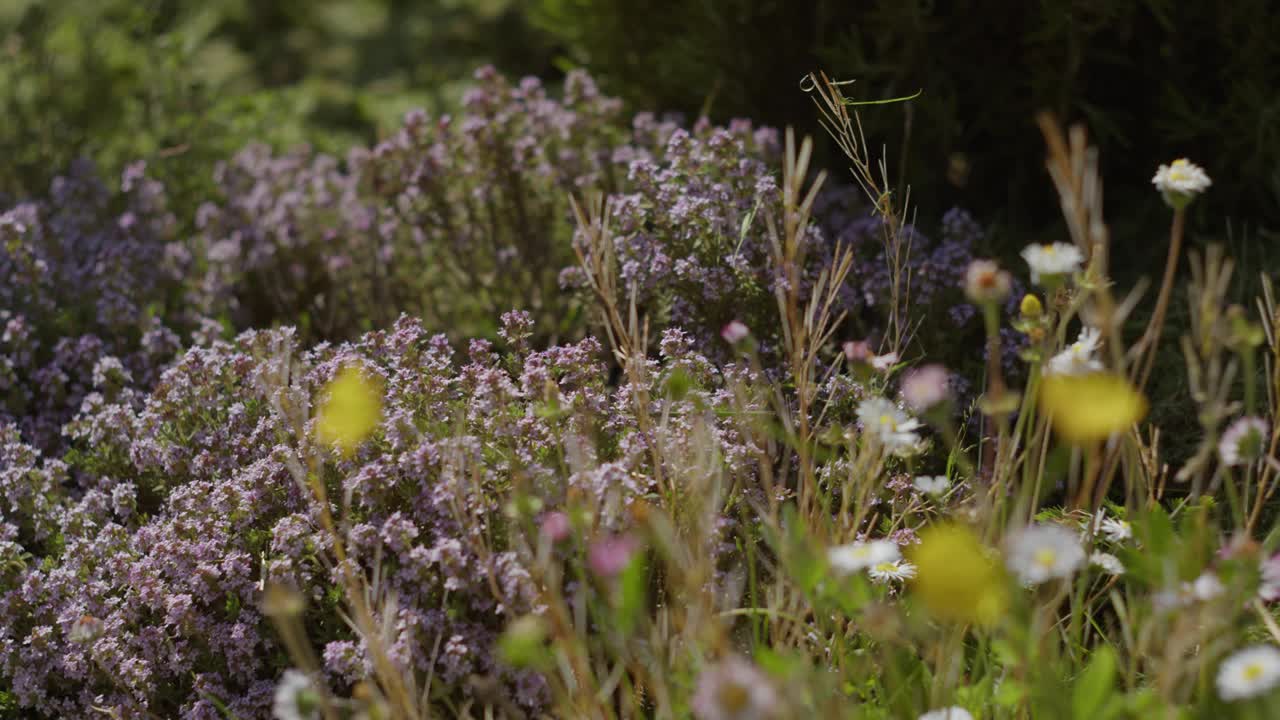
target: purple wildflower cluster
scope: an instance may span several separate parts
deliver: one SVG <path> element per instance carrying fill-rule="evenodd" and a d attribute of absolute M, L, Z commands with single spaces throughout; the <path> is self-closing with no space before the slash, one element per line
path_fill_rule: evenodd
<path fill-rule="evenodd" d="M 568 194 L 588 188 L 612 189 L 611 154 L 621 135 L 619 101 L 601 95 L 587 74 L 573 71 L 565 80 L 560 99 L 552 99 L 535 77 L 513 85 L 491 68 L 482 68 L 464 97 L 460 116 L 429 117 L 417 110 L 406 115 L 402 128 L 374 147 L 352 149 L 344 161 L 303 148 L 279 156 L 264 146 L 250 146 L 215 171 L 221 197 L 199 209 L 196 244 L 208 264 L 202 286 L 210 299 L 221 299 L 244 328 L 308 318 L 313 334 L 339 339 L 391 323 L 402 310 L 417 314 L 461 337 L 492 332 L 492 318 L 513 306 L 537 310 L 540 323 L 565 318 L 555 276 L 573 258 L 568 242 Z"/>
<path fill-rule="evenodd" d="M 655 478 L 678 476 L 710 445 L 726 478 L 750 474 L 761 452 L 730 420 L 743 397 L 731 389 L 761 379 L 730 360 L 719 330 L 735 320 L 767 360 L 780 341 L 774 294 L 786 279 L 770 256 L 781 213 L 777 131 L 737 120 L 722 128 L 640 114 L 625 127 L 619 101 L 601 95 L 586 74 L 570 73 L 557 100 L 532 78 L 513 84 L 483 68 L 456 118 L 411 113 L 392 137 L 340 160 L 303 149 L 283 154 L 250 146 L 215 171 L 219 194 L 190 219 L 176 219 L 142 164 L 128 167 L 115 190 L 78 164 L 41 199 L 5 206 L 0 217 L 0 682 L 21 710 L 42 717 L 137 716 L 220 718 L 220 703 L 241 719 L 268 716 L 275 680 L 290 662 L 261 608 L 268 584 L 287 584 L 308 600 L 304 620 L 334 690 L 346 693 L 371 668 L 366 649 L 341 616 L 343 596 L 315 499 L 300 479 L 314 472 L 334 499 L 345 546 L 394 603 L 390 659 L 405 670 L 431 674 L 443 694 L 462 695 L 473 676 L 494 678 L 525 708 L 541 708 L 548 696 L 541 676 L 505 667 L 492 652 L 496 635 L 512 618 L 541 609 L 528 555 L 539 522 L 520 523 L 503 504 L 515 488 L 538 499 L 540 518 L 559 518 L 558 544 L 621 537 L 615 560 L 631 556 L 630 511 L 657 489 Z M 583 337 L 580 288 L 568 195 L 591 190 L 607 193 L 620 279 L 657 324 L 645 415 L 662 421 L 642 430 L 635 386 L 609 384 L 611 364 L 595 338 L 549 345 L 547 338 Z M 852 188 L 827 189 L 804 240 L 803 296 L 841 243 L 855 249 L 857 262 L 835 310 L 849 312 L 848 338 L 875 333 L 891 293 L 882 223 L 858 208 Z M 949 331 L 973 321 L 957 287 L 982 233 L 967 214 L 951 211 L 936 244 L 909 227 L 912 307 L 945 305 Z M 350 458 L 312 442 L 312 398 L 340 369 L 355 364 L 387 390 L 380 430 Z M 863 389 L 839 373 L 823 387 L 836 406 L 827 422 L 847 422 Z M 249 330 L 226 342 L 214 317 L 238 329 L 297 323 L 299 329 Z M 569 538 L 569 516 L 590 518 L 589 538 Z"/>
<path fill-rule="evenodd" d="M 14 423 L 28 440 L 45 450 L 57 446 L 61 428 L 94 388 L 148 383 L 179 348 L 179 338 L 171 328 L 195 321 L 185 309 L 184 280 L 192 257 L 176 238 L 177 220 L 169 213 L 162 184 L 148 178 L 141 162 L 124 170 L 117 193 L 108 189 L 90 164 L 81 162 L 53 182 L 46 199 L 18 202 L 0 212 L 0 422 Z"/>
<path fill-rule="evenodd" d="M 667 423 L 647 436 L 635 429 L 633 397 L 608 385 L 602 349 L 594 338 L 535 352 L 519 341 L 532 331 L 530 316 L 516 312 L 503 318 L 512 349 L 500 353 L 487 341 L 473 341 L 465 359 L 456 357 L 444 335 L 430 336 L 419 321 L 406 318 L 348 344 L 301 351 L 293 330 L 248 331 L 234 340 L 190 349 L 162 374 L 151 393 L 92 394 L 67 429 L 81 451 L 60 461 L 24 443 L 12 425 L 0 430 L 0 684 L 10 687 L 20 707 L 51 717 L 88 717 L 95 706 L 120 713 L 217 719 L 220 701 L 241 718 L 268 717 L 273 681 L 288 663 L 261 608 L 266 583 L 286 583 L 309 600 L 304 623 L 322 651 L 329 682 L 339 690 L 364 676 L 368 663 L 361 643 L 340 619 L 336 570 L 323 560 L 329 545 L 310 494 L 296 481 L 302 465 L 314 456 L 332 497 L 347 497 L 346 544 L 369 574 L 378 560 L 384 589 L 396 596 L 392 659 L 407 670 L 434 671 L 437 683 L 460 693 L 471 675 L 499 677 L 523 706 L 536 708 L 548 699 L 540 676 L 503 667 L 491 652 L 503 624 L 537 608 L 538 594 L 501 503 L 512 483 L 521 482 L 550 510 L 585 501 L 602 534 L 626 530 L 628 505 L 654 491 L 651 444 L 662 443 L 663 457 L 680 458 L 696 423 L 708 427 L 730 467 L 746 468 L 754 451 L 718 413 L 731 399 L 720 369 L 693 351 L 683 332 L 668 330 L 651 369 L 655 398 L 674 372 L 690 380 L 692 391 L 667 405 Z M 310 399 L 340 368 L 353 363 L 380 379 L 388 391 L 380 430 L 350 459 L 312 444 Z"/>

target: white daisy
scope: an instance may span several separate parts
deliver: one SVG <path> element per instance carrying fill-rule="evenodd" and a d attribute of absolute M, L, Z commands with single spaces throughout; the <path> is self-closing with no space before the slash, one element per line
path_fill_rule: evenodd
<path fill-rule="evenodd" d="M 770 678 L 752 663 L 742 658 L 732 657 L 709 667 L 699 676 L 697 689 L 691 703 L 694 717 L 700 720 L 763 720 L 776 716 L 780 702 L 779 694 Z"/>
<path fill-rule="evenodd" d="M 1261 577 L 1258 596 L 1266 602 L 1273 602 L 1280 599 L 1280 552 L 1261 561 Z"/>
<path fill-rule="evenodd" d="M 1271 645 L 1255 645 L 1238 651 L 1223 661 L 1218 670 L 1217 681 L 1219 696 L 1225 701 L 1231 702 L 1256 697 L 1267 693 L 1280 684 L 1280 650 Z"/>
<path fill-rule="evenodd" d="M 1069 346 L 1049 360 L 1046 369 L 1046 374 L 1081 375 L 1102 370 L 1104 366 L 1094 356 L 1097 351 L 1101 341 L 1101 334 L 1096 328 L 1086 327 L 1081 331 L 1076 342 Z"/>
<path fill-rule="evenodd" d="M 1160 165 L 1152 180 L 1155 187 L 1169 199 L 1171 195 L 1176 199 L 1188 200 L 1196 195 L 1205 191 L 1212 184 L 1210 179 L 1203 169 L 1183 158 L 1174 161 L 1169 165 Z"/>
<path fill-rule="evenodd" d="M 930 711 L 920 716 L 918 720 L 973 720 L 973 716 L 966 710 L 958 706 L 951 707 Z"/>
<path fill-rule="evenodd" d="M 1078 272 L 1084 260 L 1083 253 L 1074 245 L 1067 243 L 1054 243 L 1047 245 L 1032 244 L 1023 249 L 1021 255 L 1030 267 L 1033 283 L 1040 284 L 1043 276 L 1051 279 Z"/>
<path fill-rule="evenodd" d="M 1122 543 L 1132 538 L 1132 526 L 1128 521 L 1108 516 L 1104 510 L 1099 510 L 1094 517 L 1092 532 L 1096 535 L 1100 535 L 1110 542 L 1117 543 Z"/>
<path fill-rule="evenodd" d="M 1266 420 L 1251 416 L 1246 416 L 1235 421 L 1223 434 L 1218 445 L 1219 456 L 1224 464 L 1229 466 L 1244 465 L 1252 462 L 1262 456 L 1266 449 L 1266 441 L 1269 436 L 1269 426 Z"/>
<path fill-rule="evenodd" d="M 1153 594 L 1153 606 L 1159 611 L 1169 611 L 1185 607 L 1198 602 L 1206 602 L 1214 599 L 1225 593 L 1225 587 L 1213 572 L 1205 571 L 1194 582 L 1183 582 L 1175 589 L 1166 589 Z"/>
<path fill-rule="evenodd" d="M 283 673 L 275 689 L 273 707 L 273 714 L 276 720 L 313 720 L 318 717 L 318 698 L 309 678 L 305 673 L 295 669 L 289 669 Z"/>
<path fill-rule="evenodd" d="M 907 451 L 918 446 L 921 438 L 916 431 L 921 427 L 921 423 L 908 415 L 891 401 L 881 397 L 871 397 L 861 403 L 857 410 L 857 415 L 863 426 L 865 432 L 874 433 L 885 447 L 893 452 Z"/>
<path fill-rule="evenodd" d="M 918 476 L 913 479 L 913 485 L 915 489 L 924 494 L 936 496 L 944 495 L 950 486 L 950 480 L 944 475 L 936 476 Z"/>
<path fill-rule="evenodd" d="M 1007 542 L 1007 566 L 1027 585 L 1040 584 L 1052 579 L 1068 577 L 1086 561 L 1084 548 L 1076 534 L 1058 525 L 1042 524 L 1029 526 L 1013 534 Z"/>
<path fill-rule="evenodd" d="M 1216 575 L 1212 572 L 1206 571 L 1199 576 L 1191 585 L 1191 592 L 1194 598 L 1201 601 L 1208 601 L 1216 598 L 1220 596 L 1226 591 L 1225 587 Z"/>
<path fill-rule="evenodd" d="M 900 560 L 895 560 L 875 564 L 868 569 L 868 573 L 872 580 L 882 583 L 887 583 L 912 579 L 916 576 L 917 570 L 914 564 Z"/>
<path fill-rule="evenodd" d="M 871 541 L 858 541 L 828 549 L 828 560 L 833 569 L 840 574 L 849 574 L 880 565 L 900 561 L 901 555 L 897 543 L 883 539 Z"/>
<path fill-rule="evenodd" d="M 872 367 L 881 372 L 886 372 L 899 362 L 900 357 L 898 353 L 894 352 L 890 352 L 883 355 L 876 355 L 871 360 Z"/>
<path fill-rule="evenodd" d="M 1118 576 L 1124 574 L 1125 569 L 1121 561 L 1114 555 L 1107 553 L 1095 551 L 1089 557 L 1090 564 L 1098 567 L 1108 574 Z"/>
<path fill-rule="evenodd" d="M 899 362 L 900 358 L 899 354 L 895 352 L 890 352 L 883 355 L 878 355 L 873 352 L 868 341 L 847 341 L 841 346 L 847 361 L 852 365 L 869 366 L 879 372 L 886 372 Z"/>

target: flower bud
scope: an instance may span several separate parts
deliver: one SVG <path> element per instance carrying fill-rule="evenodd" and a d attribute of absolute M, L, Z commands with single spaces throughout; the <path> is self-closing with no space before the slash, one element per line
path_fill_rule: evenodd
<path fill-rule="evenodd" d="M 997 263 L 991 260 L 975 260 L 970 263 L 966 272 L 965 283 L 965 291 L 968 298 L 972 301 L 979 304 L 992 304 L 1000 302 L 1007 298 L 1011 290 L 1012 281 L 1009 273 L 1000 269 Z"/>
<path fill-rule="evenodd" d="M 1035 320 L 1041 317 L 1044 308 L 1038 297 L 1032 293 L 1028 293 L 1022 299 L 1020 305 L 1020 313 L 1022 317 L 1028 320 Z"/>

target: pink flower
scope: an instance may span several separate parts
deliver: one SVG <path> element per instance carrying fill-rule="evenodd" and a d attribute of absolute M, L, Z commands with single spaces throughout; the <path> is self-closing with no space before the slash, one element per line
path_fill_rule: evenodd
<path fill-rule="evenodd" d="M 564 512 L 554 511 L 546 513 L 542 517 L 540 527 L 540 534 L 545 537 L 553 543 L 557 543 L 567 539 L 572 529 L 569 517 Z"/>
<path fill-rule="evenodd" d="M 913 412 L 923 413 L 947 401 L 950 395 L 949 385 L 950 375 L 944 366 L 936 364 L 930 364 L 909 371 L 902 380 L 901 393 L 903 400 Z"/>
<path fill-rule="evenodd" d="M 608 578 L 617 576 L 629 563 L 634 553 L 639 548 L 639 542 L 633 537 L 629 535 L 619 535 L 597 540 L 590 546 L 588 553 L 588 563 L 593 573 L 601 577 Z"/>
<path fill-rule="evenodd" d="M 749 329 L 745 324 L 738 320 L 733 320 L 724 326 L 721 331 L 721 335 L 724 340 L 731 344 L 736 344 L 747 338 L 750 333 Z"/>

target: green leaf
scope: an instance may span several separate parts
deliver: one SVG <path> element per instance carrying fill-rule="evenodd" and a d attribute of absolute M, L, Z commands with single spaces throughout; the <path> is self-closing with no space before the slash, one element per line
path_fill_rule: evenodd
<path fill-rule="evenodd" d="M 647 572 L 643 552 L 636 552 L 619 578 L 619 591 L 616 617 L 618 628 L 624 635 L 629 634 L 636 626 L 645 609 L 647 590 Z"/>
<path fill-rule="evenodd" d="M 994 698 L 997 705 L 1008 708 L 1013 708 L 1018 706 L 1023 703 L 1028 694 L 1028 689 L 1026 685 L 1020 681 L 1012 679 L 1006 679 L 1001 682 L 996 690 Z"/>
<path fill-rule="evenodd" d="M 681 401 L 686 397 L 694 385 L 694 380 L 688 373 L 681 369 L 677 368 L 670 373 L 666 380 L 666 391 L 669 398 L 674 401 Z"/>
<path fill-rule="evenodd" d="M 503 661 L 515 668 L 531 668 L 541 670 L 546 670 L 554 666 L 554 661 L 546 641 L 548 633 L 543 619 L 533 615 L 527 615 L 516 620 L 504 631 L 497 644 L 499 655 Z"/>
<path fill-rule="evenodd" d="M 1108 646 L 1103 645 L 1094 650 L 1092 660 L 1077 680 L 1072 695 L 1073 719 L 1078 720 L 1101 720 L 1102 712 L 1114 690 L 1114 679 L 1117 665 L 1114 651 Z"/>

